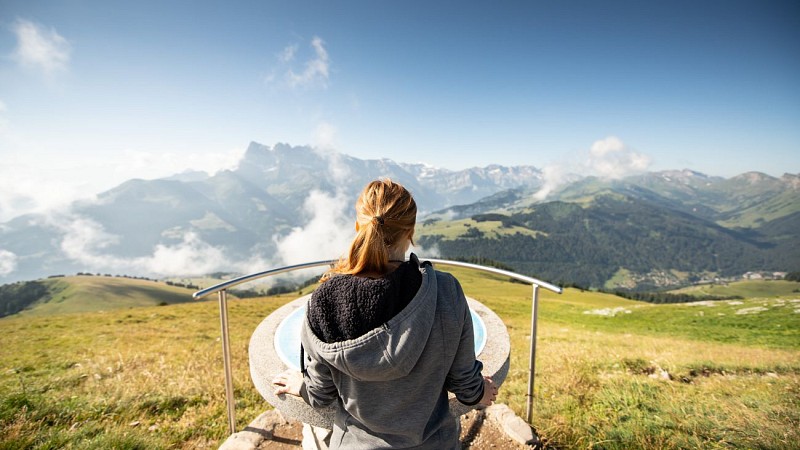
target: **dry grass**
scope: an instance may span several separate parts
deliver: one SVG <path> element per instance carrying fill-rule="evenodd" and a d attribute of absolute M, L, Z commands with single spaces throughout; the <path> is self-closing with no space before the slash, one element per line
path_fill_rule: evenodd
<path fill-rule="evenodd" d="M 644 305 L 607 295 L 569 291 L 561 296 L 542 294 L 533 423 L 550 448 L 793 448 L 800 439 L 800 354 L 794 333 L 785 334 L 786 345 L 749 345 L 720 342 L 711 334 L 703 338 L 704 329 L 687 334 L 683 327 L 651 317 L 696 318 L 697 310 L 681 305 Z M 0 353 L 0 449 L 23 448 L 215 448 L 227 435 L 217 303 L 204 302 L 96 313 L 0 319 L 3 342 Z M 506 321 L 512 340 L 511 371 L 499 398 L 524 417 L 530 318 L 530 287 L 465 271 L 455 271 L 469 293 L 494 309 Z M 229 311 L 237 414 L 239 429 L 268 407 L 250 382 L 247 354 L 250 333 L 267 314 L 297 295 L 231 302 Z M 636 308 L 634 313 L 615 318 L 584 315 L 584 309 L 617 307 Z M 742 336 L 757 335 L 761 327 L 774 326 L 775 319 L 754 321 L 756 329 L 741 329 Z M 783 327 L 797 329 L 799 315 L 787 308 Z M 672 379 L 661 378 L 663 369 Z"/>
<path fill-rule="evenodd" d="M 64 446 L 77 448 L 94 447 L 97 436 L 117 436 L 125 442 L 115 444 L 124 448 L 214 448 L 227 431 L 219 330 L 218 308 L 215 301 L 109 312 L 34 318 L 6 319 L 0 322 L 4 343 L 1 354 L 3 403 L 0 418 L 7 448 L 24 447 L 57 448 Z M 229 305 L 234 383 L 241 422 L 250 419 L 268 407 L 253 388 L 248 376 L 247 349 L 249 334 L 263 317 L 290 298 L 285 297 L 258 301 L 234 301 Z M 101 439 L 96 445 L 101 448 L 105 441 Z"/>

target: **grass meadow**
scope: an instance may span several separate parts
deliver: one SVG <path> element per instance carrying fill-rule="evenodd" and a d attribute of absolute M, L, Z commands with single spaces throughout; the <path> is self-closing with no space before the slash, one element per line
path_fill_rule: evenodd
<path fill-rule="evenodd" d="M 562 296 L 542 291 L 540 303 L 533 424 L 547 448 L 652 449 L 716 448 L 797 448 L 800 434 L 800 295 L 790 292 L 776 297 L 768 292 L 742 300 L 654 306 L 609 295 L 568 289 Z M 228 436 L 217 302 L 208 301 L 82 313 L 0 319 L 0 449 L 112 448 L 131 449 L 169 448 L 174 449 L 215 448 Z M 460 278 L 467 294 L 490 306 L 507 324 L 512 341 L 511 370 L 498 398 L 524 417 L 530 326 L 530 287 L 473 271 L 451 270 Z M 265 316 L 297 295 L 229 301 L 229 316 L 238 430 L 270 406 L 258 395 L 249 378 L 247 351 L 250 334 Z"/>

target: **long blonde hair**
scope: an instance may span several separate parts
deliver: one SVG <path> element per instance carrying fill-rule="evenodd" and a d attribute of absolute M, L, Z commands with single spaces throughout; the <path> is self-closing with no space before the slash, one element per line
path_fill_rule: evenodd
<path fill-rule="evenodd" d="M 356 213 L 357 233 L 346 255 L 321 278 L 325 280 L 336 274 L 357 274 L 367 272 L 387 273 L 390 261 L 389 256 L 390 248 L 405 238 L 412 239 L 416 220 L 417 207 L 412 195 L 401 185 L 388 179 L 381 179 L 369 183 L 361 193 L 356 203 Z"/>

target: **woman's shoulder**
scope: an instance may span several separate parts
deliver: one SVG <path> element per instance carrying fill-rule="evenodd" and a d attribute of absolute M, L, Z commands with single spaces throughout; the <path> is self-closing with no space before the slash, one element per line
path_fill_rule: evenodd
<path fill-rule="evenodd" d="M 437 285 L 440 289 L 444 287 L 444 288 L 453 289 L 457 288 L 460 289 L 460 284 L 458 280 L 455 276 L 448 272 L 442 271 L 434 268 L 434 272 L 437 280 Z"/>
<path fill-rule="evenodd" d="M 352 297 L 354 277 L 350 275 L 334 275 L 323 282 L 314 290 L 307 305 L 306 316 L 311 329 L 318 338 L 325 342 L 333 342 L 344 339 L 344 329 L 348 328 L 355 321 L 353 314 L 357 308 L 353 308 L 354 301 Z"/>
<path fill-rule="evenodd" d="M 348 297 L 354 287 L 357 283 L 357 276 L 346 274 L 336 274 L 325 280 L 312 292 L 311 299 L 312 302 L 321 300 L 332 299 L 343 296 Z"/>
<path fill-rule="evenodd" d="M 460 284 L 457 278 L 449 272 L 444 272 L 430 267 L 431 272 L 429 276 L 429 283 L 434 282 L 435 287 L 430 293 L 435 295 L 438 304 L 447 309 L 460 310 L 460 303 L 465 303 L 465 298 Z"/>

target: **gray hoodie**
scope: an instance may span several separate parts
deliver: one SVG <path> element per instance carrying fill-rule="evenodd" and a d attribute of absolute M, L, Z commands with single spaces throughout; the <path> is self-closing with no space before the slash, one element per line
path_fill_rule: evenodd
<path fill-rule="evenodd" d="M 461 286 L 452 275 L 434 270 L 429 263 L 421 264 L 422 283 L 418 292 L 406 307 L 386 323 L 355 339 L 326 344 L 313 333 L 307 317 L 302 327 L 301 338 L 306 355 L 304 398 L 313 407 L 338 402 L 330 448 L 359 449 L 399 448 L 439 449 L 458 448 L 460 426 L 449 410 L 447 391 L 454 393 L 459 401 L 466 404 L 477 404 L 483 393 L 482 363 L 475 358 L 471 316 Z"/>

